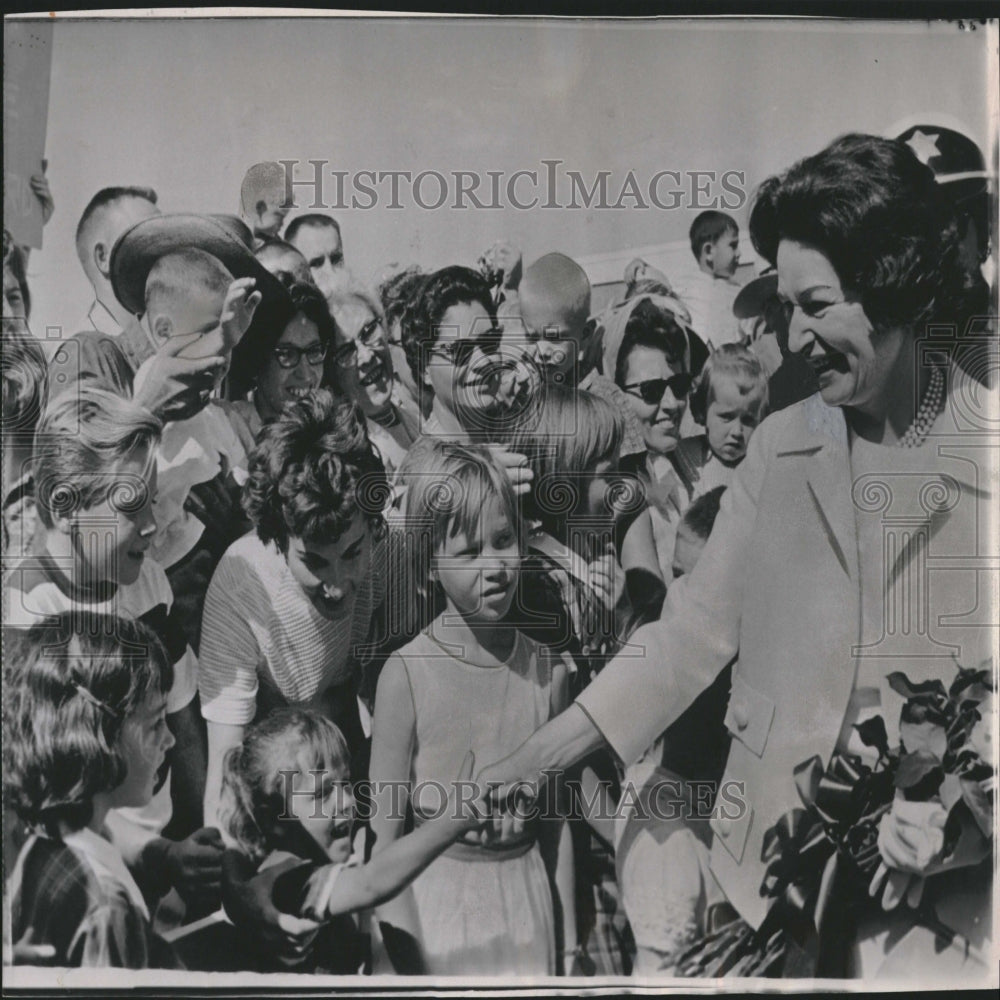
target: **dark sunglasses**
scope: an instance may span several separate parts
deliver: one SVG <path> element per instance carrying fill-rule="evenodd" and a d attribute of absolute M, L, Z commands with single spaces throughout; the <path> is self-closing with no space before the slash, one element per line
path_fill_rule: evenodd
<path fill-rule="evenodd" d="M 467 365 L 477 349 L 487 356 L 496 355 L 499 351 L 502 333 L 502 328 L 494 328 L 474 339 L 463 338 L 434 344 L 430 351 L 445 358 L 455 365 Z"/>
<path fill-rule="evenodd" d="M 280 346 L 275 348 L 273 352 L 274 357 L 280 367 L 286 369 L 296 368 L 303 356 L 310 365 L 319 365 L 324 359 L 327 352 L 326 344 L 318 343 L 303 349 L 290 346 Z"/>
<path fill-rule="evenodd" d="M 672 394 L 678 399 L 686 398 L 692 389 L 694 379 L 689 373 L 679 373 L 668 378 L 652 379 L 623 386 L 623 390 L 628 393 L 639 397 L 648 405 L 658 404 L 662 399 L 667 388 L 671 390 Z"/>

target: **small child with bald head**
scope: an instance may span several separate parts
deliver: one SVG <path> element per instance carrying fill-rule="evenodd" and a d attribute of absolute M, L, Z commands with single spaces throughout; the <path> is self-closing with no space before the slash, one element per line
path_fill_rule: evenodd
<path fill-rule="evenodd" d="M 291 173 L 282 165 L 273 161 L 265 161 L 253 165 L 246 171 L 241 188 L 241 215 L 258 241 L 264 241 L 278 237 L 286 216 L 294 205 L 294 199 Z"/>
<path fill-rule="evenodd" d="M 598 367 L 602 351 L 595 325 L 590 319 L 591 285 L 585 271 L 576 261 L 562 253 L 554 252 L 541 257 L 525 270 L 519 289 L 520 313 L 528 348 L 527 354 L 537 367 L 545 382 L 585 390 L 605 399 L 626 416 L 626 432 L 621 454 L 643 453 L 645 448 L 639 426 L 625 395 Z"/>

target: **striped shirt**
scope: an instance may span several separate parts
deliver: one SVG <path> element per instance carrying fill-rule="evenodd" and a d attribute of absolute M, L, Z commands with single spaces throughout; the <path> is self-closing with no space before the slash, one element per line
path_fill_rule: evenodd
<path fill-rule="evenodd" d="M 355 667 L 367 638 L 372 614 L 382 592 L 384 545 L 374 546 L 371 572 L 364 585 L 354 593 L 353 606 L 335 621 L 323 616 L 291 574 L 283 554 L 272 544 L 265 545 L 253 531 L 231 545 L 217 567 L 206 596 L 202 628 L 198 682 L 203 716 L 211 722 L 247 726 L 257 714 L 258 700 L 268 708 L 283 705 L 316 705 L 326 690 L 355 679 Z"/>
<path fill-rule="evenodd" d="M 5 577 L 3 592 L 4 624 L 26 629 L 50 616 L 73 611 L 113 616 L 140 621 L 151 629 L 163 643 L 173 667 L 173 683 L 167 695 L 166 710 L 168 714 L 176 713 L 189 704 L 197 692 L 197 661 L 185 638 L 183 626 L 173 608 L 173 596 L 163 569 L 147 556 L 134 583 L 120 587 L 110 583 L 91 591 L 84 591 L 75 585 L 54 557 L 45 553 L 19 559 Z M 158 834 L 166 826 L 172 814 L 168 768 L 164 767 L 158 786 L 150 803 L 140 808 L 122 808 L 115 811 L 132 822 Z"/>
<path fill-rule="evenodd" d="M 36 556 L 26 556 L 16 561 L 4 579 L 4 624 L 15 627 L 28 628 L 50 616 L 72 611 L 114 616 L 139 621 L 148 626 L 162 641 L 173 665 L 174 677 L 167 701 L 167 713 L 174 713 L 186 706 L 197 692 L 197 660 L 185 641 L 182 625 L 172 612 L 173 596 L 163 569 L 148 557 L 143 561 L 138 580 L 126 586 L 106 585 L 95 590 L 85 591 L 75 585 L 54 557 L 46 553 Z"/>

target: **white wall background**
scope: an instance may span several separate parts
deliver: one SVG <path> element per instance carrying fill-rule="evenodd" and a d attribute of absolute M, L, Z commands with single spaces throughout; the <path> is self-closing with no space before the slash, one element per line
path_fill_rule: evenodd
<path fill-rule="evenodd" d="M 578 22 L 573 20 L 221 19 L 217 20 L 56 21 L 47 148 L 56 213 L 46 229 L 43 249 L 32 254 L 33 330 L 42 337 L 48 325 L 75 326 L 91 298 L 73 248 L 73 234 L 82 208 L 99 186 L 143 183 L 157 188 L 163 210 L 236 211 L 245 167 L 261 159 L 325 159 L 341 170 L 536 170 L 542 158 L 557 158 L 588 176 L 606 168 L 621 182 L 630 168 L 646 179 L 659 170 L 745 170 L 748 187 L 848 130 L 881 132 L 906 115 L 940 112 L 964 120 L 979 143 L 990 149 L 987 29 L 961 29 L 957 24 L 737 21 Z M 348 259 L 357 273 L 368 277 L 387 262 L 469 263 L 500 235 L 521 242 L 527 260 L 554 248 L 585 257 L 684 239 L 695 210 L 616 210 L 387 210 L 339 210 Z"/>

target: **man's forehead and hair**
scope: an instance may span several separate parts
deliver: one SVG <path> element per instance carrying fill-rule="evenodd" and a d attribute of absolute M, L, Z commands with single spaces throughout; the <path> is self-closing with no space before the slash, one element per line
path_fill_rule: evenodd
<path fill-rule="evenodd" d="M 287 226 L 284 237 L 285 241 L 294 245 L 297 237 L 301 230 L 312 228 L 328 228 L 334 230 L 340 238 L 341 234 L 340 226 L 336 219 L 330 216 L 318 213 L 309 213 L 295 218 Z"/>
<path fill-rule="evenodd" d="M 288 278 L 295 282 L 313 284 L 312 276 L 307 260 L 295 246 L 283 240 L 275 239 L 266 242 L 254 253 L 258 260 L 267 270 L 285 284 L 291 283 Z"/>
<path fill-rule="evenodd" d="M 200 249 L 191 247 L 169 253 L 158 259 L 149 272 L 145 289 L 145 304 L 147 314 L 152 318 L 170 311 L 193 293 L 201 292 L 224 297 L 234 277 L 218 258 Z"/>
<path fill-rule="evenodd" d="M 585 271 L 575 260 L 561 253 L 550 253 L 536 260 L 524 273 L 519 290 L 523 318 L 526 326 L 539 327 L 531 332 L 542 333 L 546 327 L 560 328 L 571 334 L 580 335 L 590 315 L 591 287 Z"/>
<path fill-rule="evenodd" d="M 157 192 L 150 187 L 132 186 L 115 186 L 101 189 L 92 198 L 83 211 L 77 227 L 75 239 L 78 254 L 83 261 L 88 252 L 88 245 L 103 223 L 110 219 L 116 211 L 128 202 L 137 200 L 144 201 L 155 207 L 158 200 Z M 154 214 L 159 214 L 158 208 Z"/>
<path fill-rule="evenodd" d="M 254 215 L 260 202 L 267 204 L 289 204 L 292 199 L 292 186 L 290 174 L 283 165 L 273 161 L 265 161 L 253 165 L 246 172 L 241 187 L 241 206 L 244 216 L 248 218 Z"/>

